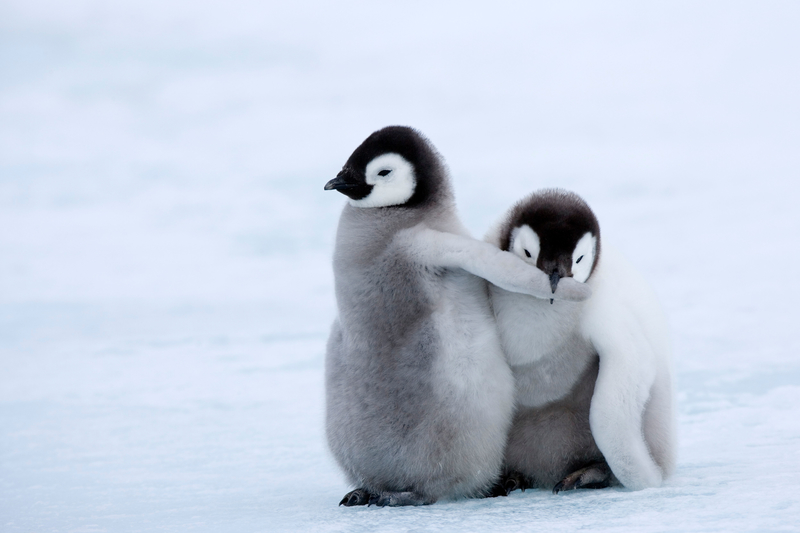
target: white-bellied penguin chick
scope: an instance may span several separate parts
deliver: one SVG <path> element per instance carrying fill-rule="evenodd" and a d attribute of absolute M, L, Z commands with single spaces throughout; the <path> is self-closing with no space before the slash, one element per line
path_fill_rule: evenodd
<path fill-rule="evenodd" d="M 450 183 L 442 160 L 428 141 L 412 128 L 393 126 L 374 132 L 354 151 L 337 177 L 325 184 L 325 190 L 337 190 L 350 198 L 340 217 L 333 260 L 338 316 L 332 327 L 326 353 L 326 432 L 331 451 L 355 489 L 344 497 L 340 504 L 415 505 L 431 503 L 442 498 L 485 494 L 500 474 L 505 441 L 513 412 L 513 377 L 503 355 L 489 301 L 486 279 L 508 290 L 548 298 L 552 297 L 548 277 L 512 254 L 470 237 L 457 217 Z M 592 292 L 585 285 L 575 282 L 560 284 L 554 297 L 583 301 Z"/>
<path fill-rule="evenodd" d="M 514 206 L 485 240 L 541 269 L 550 279 L 553 291 L 569 277 L 592 287 L 593 297 L 585 302 L 548 302 L 491 286 L 491 298 L 503 348 L 515 377 L 517 409 L 507 443 L 503 477 L 492 493 L 506 494 L 515 488 L 546 487 L 557 491 L 583 487 L 604 487 L 616 479 L 630 490 L 658 486 L 674 468 L 676 447 L 670 345 L 666 322 L 653 292 L 634 269 L 606 244 L 601 255 L 599 223 L 589 206 L 575 194 L 559 190 L 544 190 L 530 195 Z"/>

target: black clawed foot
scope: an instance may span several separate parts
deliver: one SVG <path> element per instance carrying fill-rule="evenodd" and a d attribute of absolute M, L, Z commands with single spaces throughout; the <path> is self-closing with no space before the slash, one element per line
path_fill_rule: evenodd
<path fill-rule="evenodd" d="M 429 499 L 418 493 L 410 491 L 403 491 L 401 492 L 383 492 L 371 496 L 369 500 L 369 505 L 375 505 L 379 507 L 390 506 L 390 507 L 401 506 L 412 506 L 427 505 L 435 502 L 435 500 Z"/>
<path fill-rule="evenodd" d="M 507 471 L 502 474 L 500 478 L 490 490 L 489 497 L 494 497 L 507 496 L 515 490 L 520 489 L 523 491 L 531 486 L 526 481 L 524 475 L 515 471 Z"/>
<path fill-rule="evenodd" d="M 347 507 L 364 505 L 368 504 L 373 496 L 369 492 L 362 488 L 358 488 L 346 494 L 339 504 Z"/>
<path fill-rule="evenodd" d="M 608 487 L 611 482 L 612 474 L 608 465 L 604 462 L 597 462 L 571 473 L 553 487 L 553 493 L 557 494 L 562 491 L 584 488 L 588 489 L 603 488 Z"/>

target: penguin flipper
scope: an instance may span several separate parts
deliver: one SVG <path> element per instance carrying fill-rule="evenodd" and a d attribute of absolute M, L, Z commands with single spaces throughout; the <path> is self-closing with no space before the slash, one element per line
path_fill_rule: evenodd
<path fill-rule="evenodd" d="M 526 294 L 539 298 L 575 301 L 583 301 L 591 296 L 592 291 L 589 286 L 569 278 L 562 279 L 554 294 L 549 278 L 544 272 L 532 265 L 528 264 L 514 254 L 502 250 L 488 243 L 465 236 L 434 230 L 421 225 L 404 232 L 404 237 L 409 238 L 408 248 L 410 257 L 423 265 L 446 268 L 460 268 L 493 284 L 508 291 Z"/>
<path fill-rule="evenodd" d="M 594 338 L 594 346 L 600 356 L 600 366 L 591 403 L 589 418 L 591 431 L 597 445 L 617 479 L 628 489 L 635 490 L 660 486 L 663 480 L 663 473 L 652 457 L 644 435 L 643 415 L 657 371 L 648 361 L 646 350 L 638 351 L 646 344 L 632 335 L 614 335 L 609 331 L 607 339 Z M 630 329 L 623 328 L 624 333 L 631 333 Z M 640 355 L 640 361 L 635 360 Z"/>
<path fill-rule="evenodd" d="M 674 426 L 669 422 L 672 415 L 669 365 L 670 355 L 668 329 L 654 294 L 638 273 L 616 252 L 607 245 L 603 262 L 593 285 L 595 294 L 585 307 L 581 322 L 581 329 L 585 338 L 590 340 L 599 357 L 600 364 L 590 409 L 590 427 L 595 441 L 617 480 L 627 489 L 636 490 L 659 486 L 670 469 L 658 464 L 647 440 L 644 414 L 648 406 L 653 403 L 653 392 L 658 391 L 657 402 L 665 420 L 658 440 L 663 443 L 664 450 L 659 450 L 658 457 L 668 457 L 667 464 L 674 460 Z"/>

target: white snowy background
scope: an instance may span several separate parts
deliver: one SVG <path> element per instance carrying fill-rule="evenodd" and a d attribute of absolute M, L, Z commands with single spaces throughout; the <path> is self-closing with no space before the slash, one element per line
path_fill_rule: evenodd
<path fill-rule="evenodd" d="M 800 267 L 800 4 L 793 2 L 402 2 L 346 2 L 3 0 L 0 4 L 0 532 L 101 531 L 516 531 L 520 530 L 677 531 L 797 531 L 800 527 Z M 324 435 L 323 363 L 326 334 L 335 313 L 330 256 L 343 196 L 321 189 L 370 132 L 390 123 L 412 125 L 428 135 L 449 162 L 463 219 L 477 237 L 517 198 L 545 185 L 574 189 L 595 208 L 606 240 L 617 244 L 651 281 L 664 303 L 674 334 L 680 438 L 678 471 L 663 487 L 637 492 L 615 489 L 559 494 L 532 490 L 503 499 L 445 502 L 422 508 L 382 509 L 336 507 L 348 487 L 327 450 Z"/>

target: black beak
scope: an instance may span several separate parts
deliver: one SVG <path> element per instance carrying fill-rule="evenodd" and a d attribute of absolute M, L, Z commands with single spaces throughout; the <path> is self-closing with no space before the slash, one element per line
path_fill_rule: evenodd
<path fill-rule="evenodd" d="M 561 278 L 560 273 L 559 275 L 558 271 L 554 271 L 550 276 L 550 283 L 553 294 L 555 292 L 558 284 Z"/>
<path fill-rule="evenodd" d="M 555 271 L 551 273 L 550 278 L 550 283 L 552 291 L 552 293 L 555 293 L 558 284 L 561 277 L 558 272 L 559 271 Z M 553 299 L 550 299 L 550 303 L 553 304 Z"/>
<path fill-rule="evenodd" d="M 358 186 L 358 183 L 354 180 L 349 172 L 343 169 L 334 179 L 328 181 L 324 187 L 324 190 L 338 190 L 354 188 Z"/>

